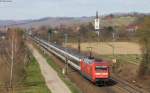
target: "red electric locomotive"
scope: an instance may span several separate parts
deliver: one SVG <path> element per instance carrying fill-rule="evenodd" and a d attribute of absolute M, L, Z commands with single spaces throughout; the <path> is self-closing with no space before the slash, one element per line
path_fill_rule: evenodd
<path fill-rule="evenodd" d="M 109 66 L 108 62 L 101 60 L 97 60 L 93 58 L 95 57 L 89 57 L 82 59 L 82 61 L 80 63 L 81 69 L 81 73 L 88 79 L 94 83 L 96 83 L 103 82 L 108 80 L 110 76 L 109 70 Z"/>

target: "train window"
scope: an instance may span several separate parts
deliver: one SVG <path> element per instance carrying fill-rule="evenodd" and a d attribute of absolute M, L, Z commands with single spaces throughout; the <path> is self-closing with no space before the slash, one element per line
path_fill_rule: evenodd
<path fill-rule="evenodd" d="M 92 64 L 94 60 L 90 59 L 84 59 L 84 62 L 88 64 Z"/>
<path fill-rule="evenodd" d="M 104 60 L 101 59 L 95 59 L 96 62 L 100 62 Z"/>
<path fill-rule="evenodd" d="M 107 66 L 96 66 L 96 71 L 100 71 L 107 70 Z"/>
<path fill-rule="evenodd" d="M 89 56 L 86 58 L 93 60 L 95 58 L 93 56 Z"/>

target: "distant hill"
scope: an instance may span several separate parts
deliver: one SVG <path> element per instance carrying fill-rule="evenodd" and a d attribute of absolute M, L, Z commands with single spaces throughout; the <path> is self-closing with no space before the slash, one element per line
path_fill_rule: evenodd
<path fill-rule="evenodd" d="M 0 20 L 0 26 L 10 25 L 16 23 L 16 21 L 8 20 Z"/>
<path fill-rule="evenodd" d="M 34 27 L 45 26 L 49 26 L 53 27 L 62 25 L 66 25 L 70 26 L 75 24 L 79 24 L 91 22 L 93 21 L 93 17 L 75 17 L 77 18 L 73 17 L 55 17 L 57 18 L 53 17 L 48 17 L 44 18 L 36 20 L 27 20 L 13 21 L 9 20 L 3 21 L 0 20 L 0 26 L 6 26 L 4 25 L 11 27 L 16 27 L 27 28 Z"/>
<path fill-rule="evenodd" d="M 0 27 L 8 26 L 11 27 L 16 27 L 27 28 L 36 27 L 34 28 L 41 26 L 47 26 L 54 27 L 58 26 L 63 25 L 69 26 L 82 24 L 90 22 L 94 22 L 94 17 L 47 17 L 43 18 L 35 20 L 17 20 L 19 21 L 15 20 L 16 21 L 12 20 L 0 20 Z M 134 22 L 140 17 L 147 15 L 148 15 L 150 14 L 134 13 L 115 13 L 117 14 L 113 14 L 107 15 L 102 17 L 101 26 L 107 26 L 111 25 L 115 26 L 126 25 L 130 24 Z M 113 18 L 110 22 L 110 20 L 106 18 L 111 15 L 112 17 L 113 15 Z"/>
<path fill-rule="evenodd" d="M 0 27 L 6 26 L 10 26 L 20 24 L 25 24 L 31 22 L 31 20 L 17 20 L 19 21 L 15 20 L 0 20 Z"/>

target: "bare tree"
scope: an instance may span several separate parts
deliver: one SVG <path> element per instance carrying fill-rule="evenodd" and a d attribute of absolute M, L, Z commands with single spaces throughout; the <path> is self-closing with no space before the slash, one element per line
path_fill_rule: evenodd
<path fill-rule="evenodd" d="M 143 59 L 140 65 L 139 72 L 139 76 L 142 77 L 140 76 L 150 75 L 150 27 L 149 29 L 150 25 L 150 17 L 145 17 L 142 22 L 141 27 L 138 32 L 138 35 L 140 39 L 139 42 L 140 42 L 143 54 Z"/>
<path fill-rule="evenodd" d="M 6 40 L 2 43 L 4 43 L 4 47 L 1 48 L 3 48 L 2 51 L 3 49 L 3 54 L 1 54 L 2 58 L 0 59 L 3 61 L 4 65 L 9 71 L 8 71 L 4 74 L 8 74 L 4 77 L 7 77 L 2 79 L 5 79 L 1 81 L 7 82 L 6 83 L 6 86 L 9 87 L 9 88 L 11 92 L 14 90 L 12 90 L 14 86 L 18 84 L 18 82 L 22 81 L 24 79 L 25 73 L 25 66 L 28 53 L 27 52 L 27 47 L 26 49 L 25 44 L 23 38 L 23 31 L 20 29 L 8 29 L 7 37 Z M 7 91 L 6 93 L 8 93 Z"/>

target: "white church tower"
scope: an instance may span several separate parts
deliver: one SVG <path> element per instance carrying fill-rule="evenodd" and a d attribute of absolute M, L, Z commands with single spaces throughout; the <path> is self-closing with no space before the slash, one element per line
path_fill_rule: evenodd
<path fill-rule="evenodd" d="M 99 31 L 100 29 L 100 19 L 98 14 L 98 10 L 96 13 L 95 24 L 94 23 L 95 28 L 95 31 Z"/>
<path fill-rule="evenodd" d="M 100 28 L 101 30 L 100 25 L 100 19 L 98 13 L 98 12 L 97 10 L 96 15 L 94 25 L 95 29 L 95 33 L 96 32 L 99 37 L 100 35 Z"/>

